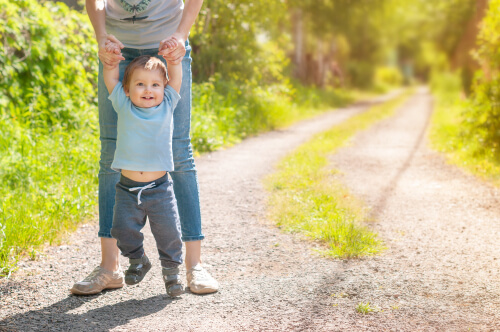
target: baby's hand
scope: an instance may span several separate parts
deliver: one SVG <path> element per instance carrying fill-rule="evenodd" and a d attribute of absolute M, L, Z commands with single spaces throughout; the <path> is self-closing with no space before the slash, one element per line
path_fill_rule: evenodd
<path fill-rule="evenodd" d="M 105 47 L 106 52 L 111 53 L 118 54 L 116 55 L 121 55 L 121 50 L 118 44 L 109 40 L 106 40 Z"/>
<path fill-rule="evenodd" d="M 162 41 L 160 45 L 160 50 L 159 55 L 162 55 L 163 57 L 167 62 L 167 64 L 173 64 L 170 60 L 172 59 L 171 58 L 170 54 L 175 51 L 179 46 L 179 44 L 178 39 L 172 36 Z"/>
<path fill-rule="evenodd" d="M 177 48 L 178 41 L 177 40 L 175 37 L 170 37 L 170 38 L 163 40 L 161 43 L 160 51 L 166 50 L 167 49 L 172 50 L 176 48 Z"/>
<path fill-rule="evenodd" d="M 125 59 L 121 53 L 121 49 L 123 46 L 120 41 L 112 35 L 107 35 L 106 39 L 104 44 L 99 43 L 99 49 L 98 54 L 99 58 L 103 65 L 107 69 L 112 69 L 117 68 L 120 62 Z"/>
<path fill-rule="evenodd" d="M 181 63 L 183 58 L 186 53 L 185 44 L 185 40 L 175 34 L 165 39 L 160 42 L 159 52 L 158 54 L 162 56 L 167 62 L 167 64 L 173 65 L 177 65 Z"/>

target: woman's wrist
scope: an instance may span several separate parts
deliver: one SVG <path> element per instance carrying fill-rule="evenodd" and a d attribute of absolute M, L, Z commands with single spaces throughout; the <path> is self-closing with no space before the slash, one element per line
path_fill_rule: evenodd
<path fill-rule="evenodd" d="M 176 31 L 172 36 L 176 38 L 177 40 L 182 42 L 183 43 L 187 40 L 189 33 L 185 33 L 178 31 Z"/>
<path fill-rule="evenodd" d="M 105 44 L 107 40 L 107 34 L 102 34 L 98 36 L 96 36 L 96 40 L 98 45 L 99 50 L 100 49 L 105 47 Z"/>

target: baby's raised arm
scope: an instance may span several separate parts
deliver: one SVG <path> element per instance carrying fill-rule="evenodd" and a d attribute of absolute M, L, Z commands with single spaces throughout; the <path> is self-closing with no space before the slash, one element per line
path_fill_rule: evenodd
<path fill-rule="evenodd" d="M 113 66 L 107 65 L 103 63 L 103 77 L 104 81 L 110 95 L 119 81 L 119 63 Z M 121 55 L 121 51 L 120 46 L 116 43 L 107 40 L 105 46 L 107 53 L 113 53 Z M 122 60 L 126 60 L 122 56 Z"/>
<path fill-rule="evenodd" d="M 171 87 L 179 93 L 181 88 L 182 80 L 182 63 L 174 64 L 176 63 L 171 62 L 164 56 L 163 56 L 165 60 L 167 60 L 167 68 L 169 80 L 168 83 Z M 178 40 L 174 37 L 169 38 L 169 39 L 162 41 L 162 50 L 169 49 L 175 49 L 178 45 Z"/>

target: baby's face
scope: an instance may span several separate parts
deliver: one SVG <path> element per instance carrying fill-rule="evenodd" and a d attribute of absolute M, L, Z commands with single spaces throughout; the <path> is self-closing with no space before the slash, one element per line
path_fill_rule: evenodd
<path fill-rule="evenodd" d="M 163 100 L 165 84 L 164 83 L 164 78 L 159 70 L 146 70 L 141 68 L 137 68 L 132 73 L 128 89 L 128 91 L 125 91 L 127 95 L 135 106 L 143 108 L 148 108 L 158 106 Z"/>

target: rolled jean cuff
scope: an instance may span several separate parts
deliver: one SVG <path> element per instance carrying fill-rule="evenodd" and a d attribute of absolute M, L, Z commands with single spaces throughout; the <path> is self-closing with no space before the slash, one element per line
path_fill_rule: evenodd
<path fill-rule="evenodd" d="M 188 236 L 186 237 L 182 236 L 181 239 L 184 243 L 185 242 L 200 241 L 204 239 L 206 237 L 202 234 L 198 236 Z"/>
<path fill-rule="evenodd" d="M 109 233 L 98 232 L 98 237 L 103 238 L 112 238 L 111 234 Z"/>

